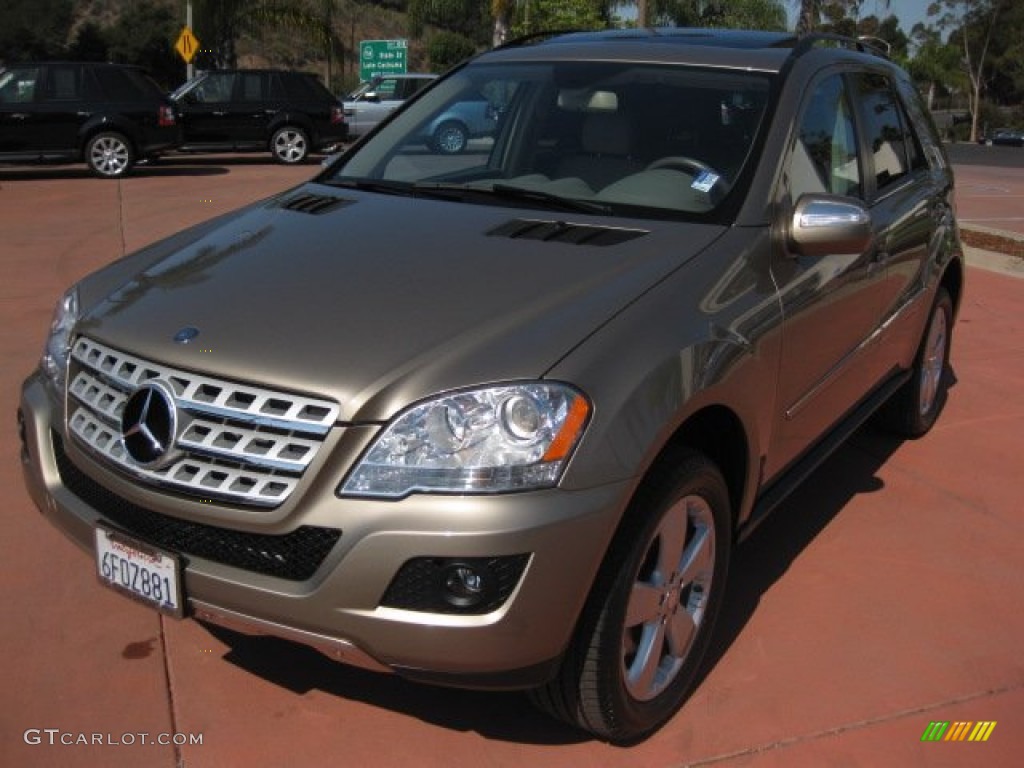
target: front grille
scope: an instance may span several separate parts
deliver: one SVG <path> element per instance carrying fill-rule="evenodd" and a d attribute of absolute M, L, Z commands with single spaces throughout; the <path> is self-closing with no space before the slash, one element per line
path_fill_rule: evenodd
<path fill-rule="evenodd" d="M 169 487 L 192 496 L 219 499 L 246 505 L 272 507 L 283 503 L 293 492 L 338 417 L 339 406 L 331 401 L 245 385 L 156 364 L 108 347 L 80 336 L 72 349 L 69 374 L 68 430 L 80 444 L 115 466 L 154 485 Z M 165 467 L 145 468 L 134 462 L 125 449 L 121 431 L 121 416 L 126 402 L 137 388 L 153 379 L 161 382 L 174 392 L 175 406 L 185 425 L 175 442 L 179 455 Z"/>
<path fill-rule="evenodd" d="M 285 535 L 254 534 L 182 520 L 149 510 L 122 498 L 99 484 L 75 466 L 67 456 L 60 436 L 53 433 L 52 438 L 57 468 L 66 488 L 101 514 L 103 518 L 148 544 L 177 553 L 191 555 L 215 562 L 266 575 L 294 581 L 305 581 L 314 574 L 341 536 L 341 530 L 304 525 Z"/>

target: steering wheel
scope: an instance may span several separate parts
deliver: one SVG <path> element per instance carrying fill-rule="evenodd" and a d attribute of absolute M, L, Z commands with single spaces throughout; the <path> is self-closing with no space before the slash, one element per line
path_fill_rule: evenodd
<path fill-rule="evenodd" d="M 719 179 L 723 178 L 721 174 L 709 165 L 699 160 L 685 156 L 666 156 L 658 159 L 650 163 L 645 170 L 653 170 L 663 168 L 686 171 L 692 174 L 690 175 L 696 176 L 704 172 L 716 175 Z"/>

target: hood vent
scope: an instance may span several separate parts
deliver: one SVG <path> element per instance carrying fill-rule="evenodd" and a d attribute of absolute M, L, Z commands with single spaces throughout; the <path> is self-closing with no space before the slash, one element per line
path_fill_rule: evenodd
<path fill-rule="evenodd" d="M 301 194 L 283 201 L 281 207 L 286 209 L 314 215 L 322 214 L 334 209 L 351 204 L 356 201 L 340 197 L 311 194 Z"/>
<path fill-rule="evenodd" d="M 574 224 L 562 221 L 552 221 L 519 219 L 509 221 L 489 231 L 488 236 L 556 242 L 580 245 L 611 246 L 649 234 L 644 230 Z"/>

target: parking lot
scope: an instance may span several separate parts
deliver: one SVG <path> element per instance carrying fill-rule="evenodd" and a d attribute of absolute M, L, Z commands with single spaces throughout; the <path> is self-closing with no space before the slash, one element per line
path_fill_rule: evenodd
<path fill-rule="evenodd" d="M 700 687 L 674 719 L 651 739 L 630 748 L 609 747 L 536 714 L 522 695 L 436 689 L 338 665 L 304 647 L 161 617 L 97 585 L 90 560 L 40 517 L 22 488 L 14 416 L 21 381 L 37 362 L 54 302 L 66 286 L 99 266 L 158 238 L 298 183 L 315 173 L 316 164 L 282 168 L 260 157 L 172 157 L 120 181 L 93 180 L 82 167 L 0 168 L 0 355 L 0 412 L 8 425 L 0 434 L 0 485 L 4 490 L 4 528 L 0 540 L 0 582 L 6 615 L 0 626 L 0 766 L 545 766 L 802 766 L 1019 766 L 1024 747 L 1024 507 L 1020 502 L 1024 429 L 1024 280 L 972 267 L 952 349 L 956 384 L 936 429 L 921 441 L 904 442 L 864 429 L 740 548 L 715 644 Z M 959 191 L 961 216 L 1013 220 L 1024 196 L 1024 170 L 970 166 Z M 997 722 L 985 743 L 921 741 L 930 722 Z"/>

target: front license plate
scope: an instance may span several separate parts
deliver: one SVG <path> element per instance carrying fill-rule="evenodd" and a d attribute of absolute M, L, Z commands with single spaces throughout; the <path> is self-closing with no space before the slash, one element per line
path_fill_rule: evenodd
<path fill-rule="evenodd" d="M 102 583 L 146 604 L 179 618 L 183 616 L 181 583 L 180 560 L 176 555 L 162 551 L 117 532 L 98 526 L 95 531 L 97 569 L 99 578 Z"/>

